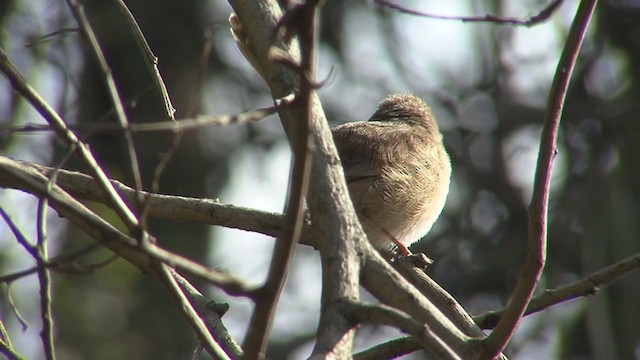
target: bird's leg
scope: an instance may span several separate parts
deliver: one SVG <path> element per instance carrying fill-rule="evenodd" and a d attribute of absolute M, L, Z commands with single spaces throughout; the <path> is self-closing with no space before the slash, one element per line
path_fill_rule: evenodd
<path fill-rule="evenodd" d="M 380 229 L 386 234 L 393 243 L 397 246 L 398 250 L 402 256 L 409 256 L 412 254 L 407 247 L 394 236 L 389 232 L 385 229 L 381 227 Z"/>
<path fill-rule="evenodd" d="M 433 263 L 433 260 L 431 259 L 423 253 L 419 253 L 415 254 L 411 253 L 409 249 L 401 242 L 394 236 L 386 230 L 382 229 L 385 233 L 397 247 L 397 249 L 400 253 L 401 257 L 407 259 L 415 266 L 419 268 L 424 269 Z"/>

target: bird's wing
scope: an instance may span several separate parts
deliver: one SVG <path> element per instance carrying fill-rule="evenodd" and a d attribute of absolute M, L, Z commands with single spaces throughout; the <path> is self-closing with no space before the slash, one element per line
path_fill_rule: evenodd
<path fill-rule="evenodd" d="M 376 150 L 375 142 L 380 140 L 376 124 L 360 122 L 358 123 L 349 123 L 338 126 L 331 130 L 343 166 L 346 179 L 348 183 L 357 182 L 377 177 L 380 175 L 380 167 L 371 161 L 375 157 L 370 153 Z"/>

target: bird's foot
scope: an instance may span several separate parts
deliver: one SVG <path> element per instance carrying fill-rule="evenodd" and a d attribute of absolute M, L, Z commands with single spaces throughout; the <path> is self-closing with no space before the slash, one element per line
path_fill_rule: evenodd
<path fill-rule="evenodd" d="M 423 253 L 416 253 L 405 257 L 404 259 L 408 260 L 413 265 L 418 268 L 423 269 L 427 268 L 429 265 L 433 264 L 434 261 Z"/>

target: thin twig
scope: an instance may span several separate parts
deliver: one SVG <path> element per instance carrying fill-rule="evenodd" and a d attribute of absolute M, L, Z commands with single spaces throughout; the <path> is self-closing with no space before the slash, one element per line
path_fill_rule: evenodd
<path fill-rule="evenodd" d="M 229 356 L 234 359 L 240 359 L 243 355 L 243 351 L 240 346 L 233 338 L 222 322 L 221 317 L 229 308 L 228 304 L 222 304 L 211 301 L 206 298 L 190 283 L 183 277 L 172 269 L 170 267 L 169 270 L 204 322 L 208 330 L 215 338 Z"/>
<path fill-rule="evenodd" d="M 161 95 L 168 117 L 175 122 L 175 109 L 172 104 L 165 84 L 157 66 L 158 62 L 158 58 L 154 55 L 134 17 L 126 6 L 122 0 L 117 0 L 116 3 L 120 11 L 123 13 L 125 20 L 129 25 L 141 51 L 145 56 L 145 63 L 155 84 Z M 166 150 L 160 154 L 159 160 L 152 173 L 151 188 L 151 192 L 157 192 L 159 188 L 162 174 L 171 160 L 183 137 L 183 131 L 175 131 L 172 139 Z M 194 92 L 194 96 L 188 106 L 187 115 L 191 117 L 195 115 L 197 99 L 200 94 L 199 90 L 202 85 L 204 71 L 206 68 L 206 60 L 209 56 L 212 47 L 211 40 L 209 45 L 205 47 L 204 53 L 199 72 L 201 75 L 198 79 L 198 84 L 195 85 L 198 90 Z M 143 227 L 147 224 L 149 205 L 149 199 L 144 197 L 141 205 L 140 220 Z"/>
<path fill-rule="evenodd" d="M 359 295 L 360 248 L 356 247 L 366 239 L 349 198 L 341 166 L 321 104 L 316 94 L 312 92 L 313 128 L 311 134 L 315 145 L 308 193 L 306 198 L 311 220 L 320 239 L 319 243 L 323 274 L 321 314 L 312 358 L 347 358 L 351 356 L 355 329 L 339 311 L 337 305 L 341 299 L 357 299 Z M 274 32 L 282 21 L 282 10 L 279 2 L 273 0 L 267 1 L 229 0 L 237 16 L 230 16 L 232 32 L 241 50 L 265 80 L 274 98 L 281 98 L 300 91 L 300 75 L 280 62 L 274 62 L 270 56 L 273 48 Z M 292 106 L 281 110 L 279 114 L 286 133 L 292 143 L 299 133 L 299 128 L 306 125 L 301 119 L 306 119 L 306 107 Z M 280 37 L 276 37 L 279 47 L 294 64 L 300 63 L 299 41 L 283 42 Z M 301 2 L 286 2 L 291 6 L 299 6 Z"/>
<path fill-rule="evenodd" d="M 452 319 L 438 309 L 435 304 L 420 292 L 417 288 L 413 286 L 385 260 L 377 253 L 370 253 L 363 266 L 361 283 L 372 295 L 381 300 L 387 305 L 403 311 L 422 323 L 429 325 L 430 329 L 448 347 L 428 347 L 434 354 L 444 359 L 458 358 L 473 359 L 481 355 L 481 350 L 477 341 L 480 337 L 468 335 L 453 323 Z M 450 349 L 455 352 L 455 357 L 451 357 Z"/>
<path fill-rule="evenodd" d="M 608 266 L 577 281 L 557 289 L 547 289 L 540 295 L 532 298 L 526 311 L 525 316 L 536 313 L 557 304 L 581 297 L 594 295 L 604 286 L 613 282 L 629 272 L 640 268 L 640 254 L 636 254 L 613 264 Z M 423 345 L 418 340 L 411 337 L 402 337 L 375 346 L 354 355 L 354 359 L 363 360 L 398 357 L 422 349 Z M 485 312 L 472 318 L 482 329 L 493 329 L 506 309 Z"/>
<path fill-rule="evenodd" d="M 554 289 L 546 289 L 542 294 L 531 299 L 531 300 L 524 315 L 529 315 L 540 311 L 557 304 L 581 297 L 595 295 L 603 286 L 608 285 L 631 271 L 636 270 L 640 267 L 640 254 L 636 254 L 613 264 L 608 266 L 568 285 Z M 475 316 L 474 319 L 482 328 L 489 329 L 495 326 L 504 313 L 505 309 L 496 311 L 492 311 Z"/>
<path fill-rule="evenodd" d="M 237 114 L 229 114 L 213 116 L 207 115 L 201 115 L 190 118 L 180 119 L 174 122 L 160 121 L 162 122 L 136 123 L 131 123 L 125 128 L 117 124 L 105 123 L 95 123 L 88 125 L 68 125 L 67 128 L 76 131 L 91 131 L 92 134 L 113 133 L 120 133 L 124 131 L 129 131 L 133 133 L 166 132 L 182 132 L 186 131 L 197 130 L 207 126 L 224 126 L 242 124 L 250 122 L 257 122 L 276 112 L 278 106 L 267 106 Z M 19 126 L 0 126 L 0 133 L 55 131 L 55 127 L 42 124 L 28 124 Z"/>
<path fill-rule="evenodd" d="M 489 14 L 482 16 L 452 16 L 438 15 L 411 9 L 388 0 L 374 0 L 374 3 L 396 10 L 402 13 L 428 18 L 443 20 L 450 20 L 466 22 L 473 22 L 480 23 L 484 22 L 493 23 L 500 25 L 523 26 L 530 27 L 541 23 L 549 19 L 554 12 L 560 7 L 564 0 L 553 0 L 544 7 L 541 11 L 534 15 L 524 19 L 501 17 Z"/>
<path fill-rule="evenodd" d="M 53 338 L 53 323 L 52 308 L 51 285 L 51 278 L 49 270 L 44 265 L 48 263 L 47 228 L 47 209 L 48 201 L 46 197 L 39 198 L 37 213 L 37 255 L 36 259 L 38 267 L 37 271 L 40 289 L 40 305 L 42 324 L 42 329 L 40 334 L 43 344 L 45 356 L 47 360 L 55 360 L 55 350 Z M 52 186 L 55 182 L 57 168 L 53 173 L 46 186 L 45 193 L 50 192 Z"/>
<path fill-rule="evenodd" d="M 129 26 L 134 37 L 141 51 L 145 56 L 146 60 L 145 63 L 154 82 L 156 88 L 161 94 L 167 115 L 170 120 L 175 120 L 174 114 L 176 110 L 173 106 L 166 87 L 158 68 L 158 58 L 154 55 L 135 18 L 126 5 L 123 0 L 115 0 L 114 2 L 119 11 L 123 14 L 125 20 Z"/>
<path fill-rule="evenodd" d="M 2 217 L 5 222 L 14 235 L 19 244 L 34 258 L 37 258 L 38 254 L 37 252 L 37 248 L 31 244 L 29 242 L 26 237 L 15 223 L 8 214 L 7 214 L 2 206 L 0 206 L 0 217 Z"/>
<path fill-rule="evenodd" d="M 394 339 L 372 347 L 357 353 L 353 354 L 353 360 L 367 360 L 390 359 L 394 359 L 407 354 L 424 349 L 423 344 L 413 337 L 409 336 L 405 336 L 400 338 Z"/>
<path fill-rule="evenodd" d="M 25 43 L 25 46 L 30 47 L 43 43 L 55 37 L 59 36 L 63 34 L 72 33 L 78 33 L 80 29 L 76 28 L 62 28 L 55 31 L 50 32 L 42 35 L 30 38 L 30 40 Z"/>
<path fill-rule="evenodd" d="M 549 190 L 553 160 L 556 153 L 557 134 L 570 78 L 574 67 L 591 18 L 598 0 L 583 0 L 579 6 L 569 32 L 566 44 L 561 55 L 551 88 L 543 126 L 542 135 L 531 203 L 529 207 L 529 221 L 527 251 L 527 257 L 512 295 L 510 303 L 495 329 L 484 341 L 488 358 L 495 358 L 506 346 L 515 332 L 524 314 L 538 282 L 545 264 L 546 257 L 547 225 Z"/>
<path fill-rule="evenodd" d="M 27 269 L 17 271 L 0 276 L 0 283 L 9 283 L 30 275 L 37 273 L 40 268 L 44 267 L 60 273 L 71 274 L 76 274 L 80 273 L 84 274 L 107 265 L 113 261 L 114 257 L 108 259 L 97 264 L 83 265 L 74 264 L 69 262 L 74 261 L 80 257 L 93 251 L 103 246 L 97 243 L 93 243 L 71 253 L 60 255 L 50 259 L 48 262 L 42 265 L 37 265 Z"/>
<path fill-rule="evenodd" d="M 198 314 L 174 277 L 171 269 L 166 264 L 158 263 L 159 268 L 157 270 L 159 277 L 169 292 L 183 314 L 195 330 L 197 335 L 203 346 L 213 358 L 225 360 L 230 359 L 223 348 L 213 339 L 212 335 L 208 330 L 202 319 Z"/>
<path fill-rule="evenodd" d="M 123 102 L 115 82 L 112 71 L 108 64 L 92 27 L 85 13 L 84 6 L 80 4 L 77 0 L 66 0 L 69 6 L 89 44 L 95 56 L 105 81 L 110 96 L 113 102 L 115 109 L 117 118 L 121 127 L 126 128 L 129 123 L 124 109 Z M 123 134 L 126 150 L 129 160 L 130 169 L 134 180 L 135 188 L 138 192 L 142 190 L 142 182 L 138 157 L 131 132 L 125 130 Z M 139 202 L 142 202 L 142 197 L 138 196 Z"/>
<path fill-rule="evenodd" d="M 6 336 L 7 334 L 5 328 L 0 320 L 0 332 L 3 334 L 2 339 L 0 339 L 0 353 L 5 355 L 8 360 L 22 360 L 26 359 L 23 356 L 16 352 L 9 340 L 10 339 Z"/>
<path fill-rule="evenodd" d="M 77 144 L 75 152 L 104 193 L 109 202 L 129 230 L 134 231 L 138 228 L 138 222 L 135 216 L 116 192 L 105 173 L 99 165 L 86 145 L 80 142 L 76 136 L 68 129 L 64 121 L 56 112 L 27 82 L 11 62 L 4 50 L 0 47 L 0 69 L 5 75 L 12 85 L 13 89 L 22 95 L 47 121 L 54 129 L 58 137 L 69 145 Z"/>
<path fill-rule="evenodd" d="M 39 199 L 38 203 L 36 220 L 37 226 L 37 255 L 35 259 L 37 263 L 38 269 L 37 273 L 40 287 L 40 303 L 42 323 L 41 337 L 43 342 L 46 360 L 55 360 L 54 331 L 52 308 L 51 283 L 51 273 L 46 265 L 49 263 L 47 221 L 48 200 L 45 195 Z M 75 151 L 76 144 L 72 144 L 57 165 L 50 174 L 45 189 L 45 194 L 49 194 L 61 168 Z"/>
<path fill-rule="evenodd" d="M 422 294 L 428 299 L 462 331 L 468 336 L 478 338 L 485 336 L 480 328 L 476 325 L 472 318 L 460 304 L 436 282 L 426 274 L 423 268 L 417 267 L 411 262 L 409 258 L 401 258 L 393 263 L 393 267 Z"/>
<path fill-rule="evenodd" d="M 10 307 L 16 318 L 20 324 L 23 332 L 27 330 L 29 326 L 28 322 L 22 315 L 14 301 L 13 297 L 11 293 L 11 287 L 12 283 L 7 283 L 6 289 L 6 293 L 5 295 L 8 300 Z"/>

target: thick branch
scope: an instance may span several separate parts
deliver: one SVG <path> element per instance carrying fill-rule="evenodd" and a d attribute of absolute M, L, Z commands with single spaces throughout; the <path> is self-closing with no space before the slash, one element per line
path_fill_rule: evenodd
<path fill-rule="evenodd" d="M 322 241 L 319 245 L 323 270 L 322 308 L 317 341 L 313 354 L 318 357 L 346 358 L 351 356 L 351 349 L 354 331 L 350 323 L 340 314 L 335 305 L 342 300 L 353 300 L 359 297 L 359 263 L 355 243 L 366 241 L 349 198 L 340 162 L 321 106 L 316 94 L 311 92 L 310 103 L 312 122 L 311 134 L 315 145 L 307 201 L 314 227 Z M 297 92 L 299 85 L 298 74 L 290 68 L 270 61 L 270 57 L 275 31 L 283 15 L 277 2 L 278 1 L 231 1 L 242 29 L 233 29 L 241 48 L 263 77 L 272 91 L 275 100 Z M 297 107 L 288 107 L 279 111 L 285 130 L 292 142 L 300 132 L 301 120 L 305 118 L 307 110 Z M 285 43 L 277 40 L 278 53 L 294 64 L 300 64 L 300 53 L 295 42 Z"/>
<path fill-rule="evenodd" d="M 182 221 L 189 221 L 221 226 L 260 233 L 275 237 L 279 234 L 282 223 L 282 216 L 279 214 L 219 203 L 215 200 L 140 192 L 149 199 L 149 215 L 161 218 Z M 96 182 L 89 176 L 78 172 L 63 170 L 59 170 L 56 184 L 78 199 L 94 201 L 108 204 L 103 192 L 96 186 Z M 19 160 L 3 158 L 15 167 L 23 168 L 27 171 L 36 172 L 46 177 L 50 176 L 53 168 Z M 111 184 L 130 206 L 135 202 L 135 190 L 115 180 L 110 180 Z M 11 176 L 10 172 L 0 171 L 0 187 L 11 188 L 28 191 L 24 183 L 17 181 Z M 301 243 L 316 246 L 317 238 L 313 234 L 308 223 Z"/>
<path fill-rule="evenodd" d="M 48 180 L 45 176 L 8 158 L 0 157 L 0 177 L 11 183 L 20 184 L 20 188 L 39 197 L 46 197 L 49 201 L 52 208 L 77 226 L 91 237 L 103 243 L 108 248 L 146 273 L 153 273 L 154 269 L 149 265 L 154 260 L 158 260 L 202 278 L 232 294 L 241 294 L 245 295 L 253 291 L 252 287 L 231 275 L 213 270 L 161 248 L 152 243 L 142 247 L 137 240 L 127 236 L 73 198 L 57 185 L 52 186 L 51 191 L 46 192 Z"/>

